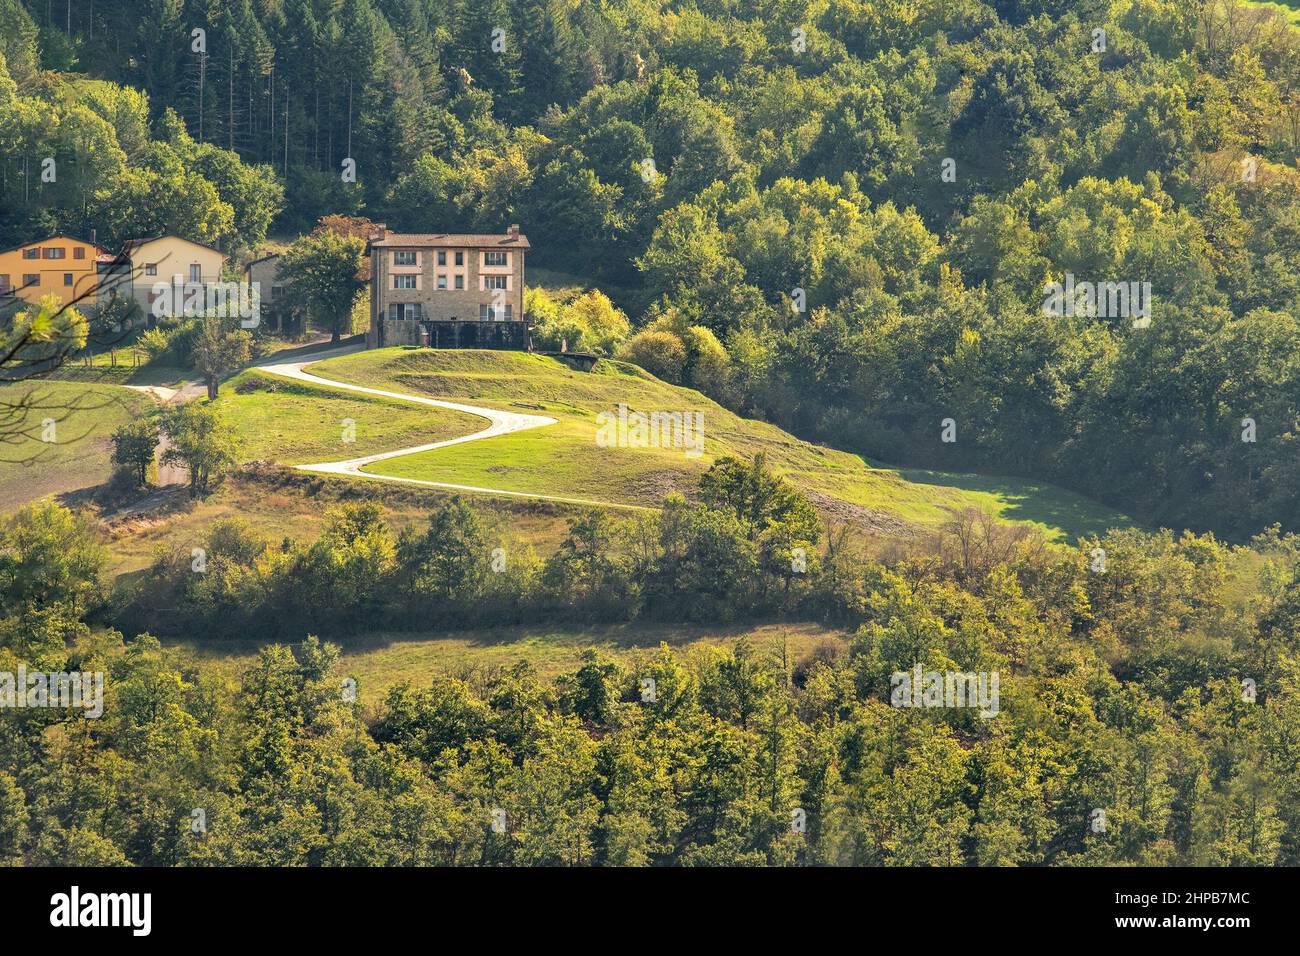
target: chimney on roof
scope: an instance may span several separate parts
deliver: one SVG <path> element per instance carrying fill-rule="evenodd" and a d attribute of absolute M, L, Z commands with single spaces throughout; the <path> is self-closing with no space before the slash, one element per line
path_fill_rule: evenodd
<path fill-rule="evenodd" d="M 372 241 L 380 241 L 385 239 L 388 231 L 385 223 L 372 223 L 369 238 Z"/>
<path fill-rule="evenodd" d="M 511 239 L 518 239 L 520 232 L 520 226 L 517 224 L 511 224 L 508 228 L 507 234 Z"/>
<path fill-rule="evenodd" d="M 97 230 L 92 227 L 89 234 L 89 241 L 91 245 L 97 245 Z"/>

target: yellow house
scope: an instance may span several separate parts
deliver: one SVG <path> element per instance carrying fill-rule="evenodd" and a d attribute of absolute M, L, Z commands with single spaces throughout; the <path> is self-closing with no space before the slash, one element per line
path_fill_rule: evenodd
<path fill-rule="evenodd" d="M 87 306 L 94 306 L 98 283 L 97 264 L 99 257 L 108 255 L 107 251 L 95 244 L 66 236 L 57 236 L 38 242 L 30 243 L 0 253 L 0 308 L 17 298 L 32 304 L 47 296 L 55 295 L 63 305 L 77 301 Z"/>
<path fill-rule="evenodd" d="M 159 282 L 173 287 L 193 283 L 215 283 L 221 281 L 222 266 L 228 257 L 214 248 L 176 236 L 164 236 L 156 238 L 128 240 L 123 249 L 131 264 L 130 291 L 146 314 L 151 314 L 153 303 L 157 295 L 154 288 Z M 118 294 L 126 294 L 124 289 Z"/>

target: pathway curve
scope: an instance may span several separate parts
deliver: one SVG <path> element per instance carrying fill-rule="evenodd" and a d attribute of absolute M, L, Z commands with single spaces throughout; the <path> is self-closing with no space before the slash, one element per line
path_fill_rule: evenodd
<path fill-rule="evenodd" d="M 178 388 L 148 385 L 125 385 L 126 388 L 149 395 L 162 405 L 182 404 L 207 395 L 206 386 L 200 381 L 192 381 L 183 384 Z M 158 445 L 155 455 L 157 473 L 156 482 L 160 488 L 188 484 L 190 475 L 185 467 L 174 463 L 164 464 L 162 460 L 164 454 L 172 444 L 165 434 L 160 434 Z"/>
<path fill-rule="evenodd" d="M 305 371 L 305 367 L 320 361 L 361 351 L 363 346 L 349 347 L 298 357 L 291 361 L 255 365 L 260 371 L 321 386 L 472 414 L 490 420 L 489 428 L 464 436 L 341 461 L 298 465 L 296 469 L 315 473 L 347 476 L 436 488 L 602 507 L 618 507 L 640 510 L 637 506 L 535 493 L 456 484 L 378 474 L 362 471 L 364 467 L 381 461 L 554 424 L 558 421 L 550 417 L 503 411 L 351 384 L 330 379 Z"/>

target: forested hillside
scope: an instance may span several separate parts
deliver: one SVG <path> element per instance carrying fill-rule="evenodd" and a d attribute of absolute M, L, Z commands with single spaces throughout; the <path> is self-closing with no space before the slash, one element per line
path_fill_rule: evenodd
<path fill-rule="evenodd" d="M 161 552 L 152 568 L 122 589 L 104 576 L 105 551 L 93 524 L 49 502 L 27 506 L 0 526 L 0 671 L 79 669 L 106 673 L 99 720 L 62 707 L 12 710 L 0 722 L 0 861 L 45 865 L 1295 865 L 1300 859 L 1297 669 L 1300 545 L 1295 536 L 1263 535 L 1251 550 L 1226 548 L 1211 537 L 1116 531 L 1074 549 L 1055 549 L 1003 525 L 964 514 L 913 556 L 873 562 L 842 536 L 824 543 L 811 507 L 792 487 L 728 459 L 703 476 L 699 504 L 670 499 L 662 510 L 619 522 L 597 512 L 571 518 L 566 539 L 540 558 L 501 539 L 461 500 L 431 508 L 426 524 L 394 533 L 377 502 L 346 502 L 330 509 L 318 541 L 271 540 L 240 519 L 215 521 L 201 540 L 207 568 L 195 574 L 192 550 Z M 420 668 L 384 695 L 340 664 L 340 647 L 305 635 L 308 626 L 343 636 L 375 626 L 400 650 L 393 630 L 543 621 L 577 624 L 637 617 L 666 622 L 821 619 L 833 628 L 822 642 L 798 651 L 780 636 L 617 655 L 590 648 L 552 681 L 537 674 L 528 640 L 510 648 L 509 663 L 470 656 L 457 667 Z M 899 702 L 896 676 L 916 670 L 992 675 L 985 708 Z M 137 625 L 140 613 L 203 644 L 215 635 L 285 635 L 292 645 L 243 643 L 243 665 L 233 669 L 159 641 Z M 791 543 L 807 545 L 811 561 L 797 574 L 784 557 Z"/>
<path fill-rule="evenodd" d="M 709 374 L 710 394 L 812 437 L 896 463 L 1009 472 L 1056 481 L 1151 521 L 1247 536 L 1274 520 L 1295 527 L 1300 259 L 1300 33 L 1266 9 L 1225 1 L 1040 2 L 788 0 L 676 3 L 641 0 L 272 0 L 69 2 L 61 8 L 4 0 L 6 78 L 0 80 L 0 244 L 94 227 L 104 242 L 163 227 L 238 251 L 274 232 L 295 235 L 326 213 L 361 213 L 405 231 L 493 231 L 520 220 L 536 238 L 534 259 L 604 285 L 652 337 L 642 353 L 683 354 L 668 375 L 692 385 L 692 357 L 715 338 L 725 349 L 726 375 Z M 1045 282 L 1149 283 L 1147 328 L 1105 314 L 1044 314 Z M 56 185 L 38 180 L 40 156 L 63 162 Z M 956 422 L 956 441 L 939 440 L 942 419 Z M 344 181 L 344 160 L 356 160 L 356 183 Z"/>
<path fill-rule="evenodd" d="M 441 439 L 482 424 L 299 387 L 244 364 L 294 344 L 197 316 L 135 333 L 158 382 L 202 375 L 208 400 L 101 415 L 113 428 L 113 482 L 51 502 L 5 473 L 0 498 L 28 504 L 0 518 L 0 676 L 25 668 L 107 674 L 102 715 L 87 721 L 74 707 L 18 706 L 0 719 L 0 864 L 1300 865 L 1300 30 L 1268 5 L 1225 0 L 408 0 L 0 0 L 0 249 L 66 232 L 108 245 L 165 231 L 221 248 L 232 274 L 272 241 L 304 286 L 317 257 L 333 266 L 316 329 L 349 332 L 368 230 L 498 233 L 517 222 L 529 236 L 527 307 L 543 346 L 615 358 L 580 375 L 558 359 L 390 349 L 327 362 L 343 382 L 550 414 L 543 427 L 389 460 L 360 475 L 294 473 L 286 465 Z M 704 392 L 706 456 L 669 470 L 593 439 L 598 414 L 619 403 L 695 407 L 663 382 Z M 679 634 L 658 653 L 587 652 L 553 682 L 534 671 L 527 624 L 567 631 L 644 626 Z M 367 641 L 397 655 L 466 628 L 458 667 L 412 654 L 383 697 L 339 663 Z M 1058 542 L 970 507 L 963 481 L 1052 530 L 1087 512 L 1086 534 Z M 815 648 L 746 640 L 749 630 L 792 626 L 829 635 Z M 0 328 L 0 342 L 57 335 L 43 312 Z M 113 357 L 59 374 L 139 384 Z M 155 488 L 160 439 L 164 461 L 187 468 L 188 488 Z M 504 507 L 488 498 L 558 490 L 570 500 Z M 983 710 L 955 700 L 955 680 L 979 681 Z M 911 518 L 868 528 L 844 508 Z M 1102 504 L 1032 493 L 1053 482 Z M 380 476 L 425 484 L 394 492 Z"/>

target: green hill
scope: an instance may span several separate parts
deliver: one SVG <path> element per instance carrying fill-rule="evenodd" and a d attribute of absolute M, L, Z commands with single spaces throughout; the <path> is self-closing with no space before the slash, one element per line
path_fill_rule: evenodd
<path fill-rule="evenodd" d="M 1124 516 L 1077 495 L 1049 485 L 1013 479 L 872 467 L 859 456 L 810 444 L 768 424 L 739 417 L 698 392 L 665 383 L 635 366 L 602 359 L 591 372 L 575 371 L 556 358 L 526 353 L 395 348 L 363 352 L 317 363 L 307 371 L 343 382 L 556 418 L 555 425 L 380 462 L 363 469 L 369 473 L 529 493 L 593 499 L 620 505 L 656 506 L 671 491 L 689 492 L 712 461 L 727 454 L 748 457 L 763 451 L 772 467 L 806 492 L 824 513 L 887 535 L 904 534 L 945 521 L 953 510 L 974 506 L 1010 520 L 1034 523 L 1058 541 L 1132 523 Z M 632 413 L 702 413 L 703 453 L 693 457 L 679 447 L 602 447 L 597 440 L 601 412 L 616 414 L 621 403 Z"/>
<path fill-rule="evenodd" d="M 319 387 L 249 368 L 221 386 L 218 404 L 225 408 L 243 440 L 244 460 L 264 460 L 287 464 L 302 464 L 369 455 L 456 437 L 481 429 L 484 421 L 477 416 Z"/>

